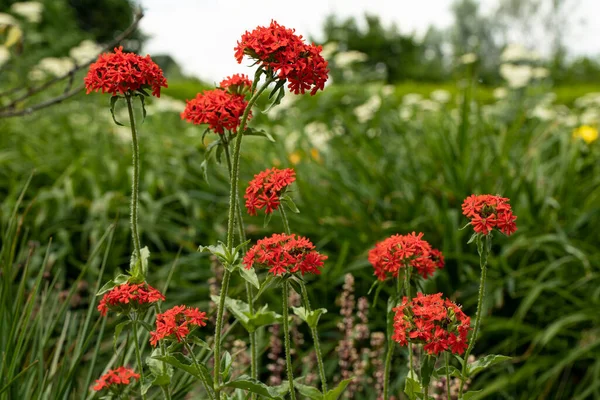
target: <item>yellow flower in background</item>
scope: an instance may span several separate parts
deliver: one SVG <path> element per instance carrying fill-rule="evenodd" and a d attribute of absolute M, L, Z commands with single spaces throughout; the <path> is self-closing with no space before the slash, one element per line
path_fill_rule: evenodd
<path fill-rule="evenodd" d="M 321 163 L 322 160 L 319 151 L 315 148 L 311 148 L 310 153 L 312 159 L 318 163 Z"/>
<path fill-rule="evenodd" d="M 288 157 L 291 164 L 295 165 L 299 163 L 302 157 L 299 151 L 294 151 L 296 152 L 290 153 Z"/>
<path fill-rule="evenodd" d="M 598 139 L 598 130 L 592 126 L 586 125 L 582 125 L 573 131 L 572 135 L 574 139 L 580 138 L 584 140 L 588 144 L 592 143 Z"/>

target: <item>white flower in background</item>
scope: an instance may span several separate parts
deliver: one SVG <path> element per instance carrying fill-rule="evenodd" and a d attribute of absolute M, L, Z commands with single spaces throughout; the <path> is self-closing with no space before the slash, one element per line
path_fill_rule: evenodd
<path fill-rule="evenodd" d="M 550 76 L 550 72 L 547 68 L 541 67 L 537 67 L 532 69 L 532 77 L 535 79 L 542 79 L 546 78 Z"/>
<path fill-rule="evenodd" d="M 425 99 L 416 104 L 424 111 L 428 111 L 435 112 L 440 110 L 440 103 L 438 103 L 428 99 Z"/>
<path fill-rule="evenodd" d="M 4 46 L 0 46 L 0 67 L 2 67 L 10 58 L 10 54 L 9 50 L 5 47 Z"/>
<path fill-rule="evenodd" d="M 413 116 L 413 111 L 411 108 L 402 106 L 400 108 L 400 118 L 405 121 L 406 121 L 410 120 Z"/>
<path fill-rule="evenodd" d="M 575 107 L 580 108 L 586 108 L 592 106 L 596 106 L 600 105 L 600 93 L 596 92 L 590 92 L 583 96 L 576 99 L 574 103 Z"/>
<path fill-rule="evenodd" d="M 354 109 L 354 113 L 360 123 L 364 123 L 372 119 L 380 107 L 381 105 L 381 97 L 375 95 L 370 98 L 363 104 L 359 106 Z"/>
<path fill-rule="evenodd" d="M 74 59 L 77 65 L 83 65 L 95 59 L 102 50 L 102 46 L 90 40 L 84 40 L 77 46 L 73 48 L 69 51 L 69 56 Z"/>
<path fill-rule="evenodd" d="M 402 104 L 406 106 L 409 106 L 414 105 L 420 102 L 423 98 L 424 97 L 420 94 L 414 93 L 408 93 L 402 97 Z"/>
<path fill-rule="evenodd" d="M 573 115 L 566 115 L 561 117 L 559 122 L 568 127 L 573 127 L 577 125 L 578 124 L 578 120 L 577 116 Z"/>
<path fill-rule="evenodd" d="M 66 74 L 75 67 L 74 61 L 67 57 L 58 58 L 56 57 L 49 57 L 41 60 L 40 61 L 37 66 L 33 68 L 29 75 L 29 79 L 35 80 L 42 79 L 46 73 L 57 77 L 62 76 Z"/>
<path fill-rule="evenodd" d="M 557 115 L 556 111 L 549 107 L 544 105 L 538 105 L 530 112 L 530 116 L 533 117 L 537 118 L 543 121 L 549 121 L 555 119 Z"/>
<path fill-rule="evenodd" d="M 17 26 L 18 22 L 12 15 L 4 13 L 0 13 L 0 26 L 11 26 L 9 25 Z"/>
<path fill-rule="evenodd" d="M 355 63 L 367 61 L 368 57 L 366 54 L 358 51 L 347 51 L 338 53 L 334 56 L 333 60 L 336 66 L 343 68 Z"/>
<path fill-rule="evenodd" d="M 528 84 L 532 77 L 532 68 L 528 65 L 518 65 L 507 63 L 500 65 L 500 74 L 507 82 L 509 87 L 514 88 L 522 88 Z"/>
<path fill-rule="evenodd" d="M 327 125 L 322 122 L 315 121 L 308 124 L 304 127 L 304 131 L 307 137 L 311 143 L 313 147 L 321 149 L 325 149 L 329 140 L 332 136 L 332 134 L 329 130 Z"/>
<path fill-rule="evenodd" d="M 322 46 L 322 49 L 321 54 L 323 58 L 327 60 L 331 58 L 338 50 L 339 46 L 338 42 L 329 42 Z"/>
<path fill-rule="evenodd" d="M 522 45 L 515 43 L 511 43 L 506 47 L 501 55 L 501 62 L 512 62 L 517 61 L 532 60 L 534 55 Z"/>
<path fill-rule="evenodd" d="M 382 95 L 385 97 L 389 97 L 395 94 L 395 86 L 393 85 L 385 85 L 382 89 Z"/>
<path fill-rule="evenodd" d="M 293 131 L 288 133 L 287 132 L 283 135 L 277 135 L 285 137 L 284 142 L 284 146 L 287 151 L 288 152 L 292 152 L 298 149 L 298 144 L 301 134 L 297 131 Z"/>
<path fill-rule="evenodd" d="M 29 1 L 27 2 L 20 2 L 14 3 L 11 7 L 12 12 L 19 15 L 23 17 L 32 23 L 40 23 L 44 6 L 41 2 Z"/>
<path fill-rule="evenodd" d="M 506 98 L 508 95 L 508 91 L 506 88 L 502 87 L 494 89 L 493 93 L 493 97 L 497 100 L 500 100 Z"/>
<path fill-rule="evenodd" d="M 599 123 L 600 123 L 600 113 L 598 109 L 594 108 L 588 108 L 580 115 L 579 120 L 581 124 L 586 125 L 593 125 Z"/>
<path fill-rule="evenodd" d="M 476 62 L 478 58 L 476 54 L 474 53 L 468 53 L 459 57 L 459 61 L 463 64 L 471 64 Z"/>
<path fill-rule="evenodd" d="M 173 98 L 168 96 L 163 95 L 159 98 L 153 98 L 151 104 L 146 107 L 149 113 L 156 112 L 171 112 L 180 113 L 186 106 L 185 102 Z"/>
<path fill-rule="evenodd" d="M 451 98 L 451 93 L 445 90 L 439 89 L 438 90 L 434 90 L 430 95 L 431 99 L 439 103 L 440 103 L 444 104 L 449 102 Z"/>

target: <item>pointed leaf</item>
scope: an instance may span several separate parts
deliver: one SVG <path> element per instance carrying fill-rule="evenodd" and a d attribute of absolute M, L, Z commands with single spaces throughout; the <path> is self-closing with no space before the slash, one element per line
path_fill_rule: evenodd
<path fill-rule="evenodd" d="M 204 364 L 200 363 L 198 364 L 199 368 L 198 370 L 183 354 L 179 353 L 175 353 L 171 355 L 155 356 L 157 360 L 163 361 L 199 379 L 205 378 L 211 388 L 214 386 L 212 376 L 208 369 Z"/>
<path fill-rule="evenodd" d="M 467 366 L 467 373 L 468 377 L 472 377 L 484 370 L 492 366 L 507 360 L 511 359 L 511 357 L 500 355 L 487 355 L 484 357 L 479 359 L 472 363 Z"/>
<path fill-rule="evenodd" d="M 171 365 L 167 365 L 165 362 L 158 360 L 154 357 L 162 355 L 160 348 L 155 348 L 152 353 L 151 356 L 146 358 L 146 364 L 148 365 L 151 372 L 154 377 L 152 384 L 158 386 L 167 386 L 170 384 L 173 373 L 173 368 Z"/>
<path fill-rule="evenodd" d="M 301 319 L 305 322 L 312 328 L 316 328 L 318 324 L 320 317 L 328 311 L 324 308 L 321 308 L 307 312 L 304 307 L 292 307 L 293 312 Z"/>
<path fill-rule="evenodd" d="M 253 268 L 247 269 L 244 267 L 240 267 L 238 268 L 240 276 L 246 281 L 252 285 L 257 289 L 260 289 L 260 284 L 256 272 Z"/>
<path fill-rule="evenodd" d="M 126 126 L 116 120 L 115 113 L 115 108 L 117 101 L 122 97 L 118 96 L 112 96 L 110 100 L 110 110 L 112 117 L 113 120 L 117 125 L 122 126 Z"/>
<path fill-rule="evenodd" d="M 483 390 L 478 390 L 476 391 L 469 391 L 464 393 L 462 398 L 460 399 L 463 400 L 469 400 L 478 398 L 478 396 L 482 391 Z"/>
<path fill-rule="evenodd" d="M 222 357 L 221 362 L 221 376 L 224 381 L 228 380 L 230 376 L 232 362 L 232 358 L 230 353 L 228 352 L 230 351 L 225 351 Z"/>
<path fill-rule="evenodd" d="M 349 385 L 353 378 L 349 378 L 349 379 L 342 380 L 334 389 L 330 390 L 323 396 L 323 400 L 335 400 L 339 399 L 342 394 L 347 387 Z"/>
<path fill-rule="evenodd" d="M 115 328 L 113 338 L 113 350 L 116 355 L 117 351 L 117 341 L 123 329 L 131 323 L 131 322 L 132 321 L 128 320 L 118 324 Z"/>
<path fill-rule="evenodd" d="M 423 393 L 422 387 L 419 381 L 410 376 L 407 376 L 405 381 L 405 385 L 404 392 L 410 400 L 417 400 L 418 396 L 418 395 Z"/>
<path fill-rule="evenodd" d="M 281 200 L 292 212 L 297 214 L 301 212 L 300 211 L 293 200 L 289 195 L 285 195 L 281 197 Z"/>
<path fill-rule="evenodd" d="M 323 400 L 324 396 L 318 389 L 311 386 L 305 385 L 295 381 L 294 384 L 296 390 L 303 396 L 312 400 Z"/>
<path fill-rule="evenodd" d="M 289 392 L 289 389 L 282 393 L 281 389 L 270 387 L 263 383 L 246 375 L 242 375 L 229 382 L 224 383 L 223 386 L 232 388 L 241 389 L 254 393 L 267 398 L 272 399 L 283 400 L 284 396 Z"/>
<path fill-rule="evenodd" d="M 252 128 L 249 127 L 245 129 L 244 134 L 246 136 L 258 136 L 267 138 L 270 142 L 275 142 L 275 140 L 272 135 L 266 132 L 265 130 Z"/>

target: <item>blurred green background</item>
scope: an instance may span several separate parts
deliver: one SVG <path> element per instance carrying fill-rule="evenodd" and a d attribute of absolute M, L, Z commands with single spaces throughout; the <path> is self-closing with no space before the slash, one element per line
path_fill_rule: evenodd
<path fill-rule="evenodd" d="M 338 298 L 347 273 L 354 275 L 354 296 L 369 298 L 368 325 L 371 333 L 385 330 L 385 287 L 377 297 L 367 294 L 375 279 L 366 252 L 390 234 L 419 231 L 446 255 L 446 268 L 424 284 L 424 292 L 444 292 L 474 317 L 479 276 L 476 247 L 466 244 L 470 234 L 459 206 L 470 193 L 497 193 L 510 198 L 519 228 L 515 236 L 494 238 L 482 332 L 474 354 L 504 353 L 514 359 L 477 377 L 471 385 L 489 399 L 600 399 L 600 141 L 580 139 L 573 131 L 584 125 L 596 130 L 600 121 L 600 65 L 595 57 L 569 58 L 566 46 L 557 41 L 550 56 L 541 58 L 494 35 L 496 27 L 479 14 L 476 1 L 456 0 L 454 9 L 456 25 L 447 33 L 434 28 L 422 39 L 382 25 L 376 16 L 366 16 L 366 30 L 353 19 L 329 18 L 323 27 L 325 52 L 331 68 L 331 83 L 315 97 L 286 95 L 281 105 L 265 114 L 256 109 L 252 125 L 269 131 L 276 143 L 253 137 L 244 140 L 241 173 L 242 190 L 254 174 L 270 166 L 295 167 L 298 178 L 293 196 L 302 213 L 291 215 L 292 230 L 311 239 L 329 258 L 322 276 L 309 280 L 309 291 L 315 305 L 329 310 L 320 324 L 330 379 L 339 379 L 336 348 L 342 337 Z M 112 321 L 100 320 L 94 309 L 94 286 L 128 267 L 131 248 L 129 239 L 130 143 L 128 128 L 115 126 L 110 117 L 107 95 L 81 93 L 59 104 L 25 116 L 0 119 L 0 219 L 2 223 L 2 286 L 0 398 L 84 398 L 92 395 L 88 388 L 112 357 Z M 186 100 L 210 85 L 185 75 L 168 55 L 153 55 L 170 81 L 161 98 L 148 100 L 148 116 L 141 127 L 142 177 L 140 218 L 142 241 L 151 251 L 151 284 L 160 288 L 172 272 L 167 304 L 184 303 L 208 309 L 210 260 L 195 249 L 225 239 L 228 184 L 226 168 L 212 160 L 204 171 L 203 128 L 179 120 Z M 132 24 L 133 12 L 128 1 L 44 0 L 39 12 L 21 9 L 12 0 L 0 0 L 0 114 L 22 109 L 62 94 L 70 78 L 25 100 L 14 101 L 31 89 L 65 73 Z M 353 340 L 358 355 L 366 360 L 360 387 L 371 388 L 376 367 L 363 349 L 373 347 L 368 337 Z M 283 228 L 277 217 L 264 229 L 262 217 L 245 217 L 249 235 L 255 240 Z M 393 392 L 401 392 L 407 359 L 399 352 L 394 365 Z M 146 37 L 139 31 L 123 43 L 127 50 L 139 51 Z M 355 399 L 375 399 L 372 389 L 355 392 Z M 261 347 L 268 352 L 269 331 L 260 332 Z M 72 75 L 72 88 L 80 84 L 86 69 Z M 311 349 L 309 340 L 299 344 L 299 356 Z M 265 382 L 271 373 L 264 367 L 261 376 Z M 181 399 L 188 387 L 182 379 Z M 303 374 L 300 356 L 297 374 Z M 267 298 L 277 310 L 277 300 Z"/>

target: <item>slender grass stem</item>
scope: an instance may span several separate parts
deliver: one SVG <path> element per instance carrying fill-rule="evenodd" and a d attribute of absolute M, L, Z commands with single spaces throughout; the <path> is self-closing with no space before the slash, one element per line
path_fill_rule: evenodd
<path fill-rule="evenodd" d="M 241 120 L 234 144 L 232 166 L 230 180 L 230 195 L 228 219 L 227 240 L 227 247 L 231 252 L 234 247 L 234 232 L 238 193 L 240 154 L 241 144 L 246 124 L 251 108 L 261 94 L 273 80 L 271 79 L 266 79 L 262 86 L 254 93 L 249 101 L 243 114 Z M 225 301 L 228 291 L 231 274 L 226 267 L 221 284 L 220 299 L 217 311 L 217 317 L 215 331 L 214 366 L 214 373 L 215 396 L 217 400 L 220 400 L 221 384 L 220 365 L 221 367 L 221 339 L 223 323 L 223 316 Z M 261 75 L 257 72 L 255 79 Z"/>
<path fill-rule="evenodd" d="M 485 291 L 485 286 L 487 271 L 487 266 L 488 258 L 491 247 L 491 234 L 485 235 L 486 242 L 484 246 L 480 235 L 477 239 L 477 246 L 480 259 L 481 273 L 479 291 L 477 309 L 475 323 L 470 342 L 464 356 L 464 360 L 462 368 L 461 381 L 461 385 L 459 389 L 459 399 L 462 395 L 464 390 L 464 384 L 466 380 L 466 375 L 468 363 L 468 359 L 475 344 L 479 330 L 482 314 L 482 310 Z"/>
<path fill-rule="evenodd" d="M 134 249 L 137 260 L 141 260 L 141 248 L 138 229 L 139 187 L 140 161 L 139 151 L 138 136 L 131 95 L 126 95 L 125 98 L 127 103 L 132 137 L 133 176 L 132 182 L 131 205 L 131 226 Z"/>
<path fill-rule="evenodd" d="M 447 400 L 451 400 L 450 387 L 450 380 L 449 361 L 449 353 L 447 350 L 444 354 L 446 371 L 446 384 Z"/>
<path fill-rule="evenodd" d="M 291 400 L 295 400 L 296 399 L 293 376 L 293 366 L 291 356 L 290 330 L 289 321 L 289 307 L 288 303 L 289 293 L 289 283 L 286 279 L 283 284 L 283 323 L 284 337 L 286 360 L 286 366 L 290 392 L 290 396 Z"/>

